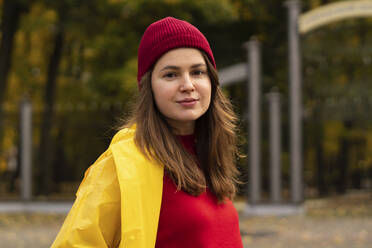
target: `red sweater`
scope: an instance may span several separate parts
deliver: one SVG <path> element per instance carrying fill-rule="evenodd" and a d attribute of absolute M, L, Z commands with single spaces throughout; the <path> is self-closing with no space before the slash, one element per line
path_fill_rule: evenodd
<path fill-rule="evenodd" d="M 243 248 L 239 227 L 239 221 L 237 212 L 231 201 L 227 200 L 224 204 L 218 204 L 215 195 L 208 190 L 196 197 L 189 194 L 183 191 L 177 191 L 176 186 L 169 176 L 165 172 L 164 176 L 162 200 L 156 244 L 156 248 Z M 179 137 L 186 150 L 195 155 L 195 147 L 193 135 L 188 135 Z"/>

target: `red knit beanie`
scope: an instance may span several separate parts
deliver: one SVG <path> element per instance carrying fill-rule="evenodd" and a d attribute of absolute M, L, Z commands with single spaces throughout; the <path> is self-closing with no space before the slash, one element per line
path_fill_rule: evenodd
<path fill-rule="evenodd" d="M 200 49 L 206 53 L 214 67 L 216 67 L 212 51 L 206 38 L 196 27 L 185 21 L 170 17 L 165 18 L 151 24 L 146 30 L 143 35 L 139 46 L 138 55 L 138 72 L 137 76 L 138 86 L 142 77 L 156 62 L 162 55 L 172 49 L 183 47 L 190 47 Z"/>

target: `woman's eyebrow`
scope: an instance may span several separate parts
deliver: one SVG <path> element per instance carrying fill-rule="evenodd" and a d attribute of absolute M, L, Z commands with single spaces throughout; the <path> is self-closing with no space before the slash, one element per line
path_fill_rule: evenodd
<path fill-rule="evenodd" d="M 204 63 L 198 63 L 200 64 L 195 64 L 190 67 L 192 68 L 205 67 L 206 67 L 206 64 Z"/>
<path fill-rule="evenodd" d="M 181 68 L 177 66 L 169 66 L 171 65 L 163 67 L 160 71 L 168 70 L 168 69 L 172 70 L 176 70 Z"/>
<path fill-rule="evenodd" d="M 181 68 L 179 66 L 175 66 L 169 65 L 164 67 L 159 71 L 170 70 L 177 70 Z M 199 64 L 193 64 L 190 68 L 194 69 L 195 68 L 202 67 L 206 67 L 206 64 L 202 63 L 197 63 Z"/>

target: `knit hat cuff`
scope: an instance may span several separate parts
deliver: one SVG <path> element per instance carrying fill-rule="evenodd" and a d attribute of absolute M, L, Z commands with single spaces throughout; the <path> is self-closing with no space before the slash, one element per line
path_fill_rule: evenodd
<path fill-rule="evenodd" d="M 167 17 L 152 24 L 147 28 L 141 40 L 138 52 L 138 70 L 137 79 L 139 84 L 142 77 L 157 61 L 161 56 L 170 50 L 177 48 L 186 47 L 195 48 L 205 52 L 213 66 L 216 67 L 212 51 L 207 40 L 199 30 L 188 22 L 176 19 L 172 17 Z"/>
<path fill-rule="evenodd" d="M 149 50 L 147 50 L 147 55 L 143 54 L 148 59 L 142 63 L 141 67 L 143 71 L 138 73 L 138 83 L 141 78 L 163 55 L 169 51 L 173 49 L 182 48 L 195 48 L 205 52 L 213 66 L 216 68 L 215 62 L 212 54 L 207 52 L 210 48 L 205 46 L 205 43 L 201 42 L 196 39 L 191 35 L 183 35 L 181 41 L 179 36 L 174 36 L 164 40 L 160 43 L 157 44 Z"/>

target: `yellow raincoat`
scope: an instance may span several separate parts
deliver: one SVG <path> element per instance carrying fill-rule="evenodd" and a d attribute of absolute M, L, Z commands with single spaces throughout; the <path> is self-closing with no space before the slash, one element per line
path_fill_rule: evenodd
<path fill-rule="evenodd" d="M 106 247 L 135 248 L 153 248 L 155 244 L 162 196 L 163 178 L 164 171 L 162 166 L 145 158 L 134 143 L 134 136 L 135 128 L 120 130 L 114 137 L 109 147 L 87 171 L 76 195 L 77 197 L 62 227 L 51 248 L 63 248 L 74 247 L 78 248 L 93 247 L 102 248 Z"/>

